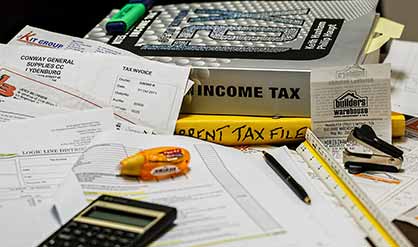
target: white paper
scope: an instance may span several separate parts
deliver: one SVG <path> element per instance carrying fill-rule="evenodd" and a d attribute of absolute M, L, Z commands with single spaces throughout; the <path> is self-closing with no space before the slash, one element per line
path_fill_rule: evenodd
<path fill-rule="evenodd" d="M 73 169 L 86 195 L 92 199 L 103 193 L 139 199 L 173 206 L 178 209 L 178 217 L 175 227 L 157 241 L 156 245 L 184 246 L 212 244 L 226 246 L 276 246 L 280 244 L 284 246 L 332 246 L 332 242 L 325 231 L 306 211 L 307 205 L 299 200 L 294 200 L 293 194 L 289 194 L 288 188 L 278 185 L 277 177 L 272 178 L 271 173 L 259 168 L 260 160 L 250 159 L 238 151 L 233 149 L 200 141 L 195 139 L 179 136 L 143 136 L 129 135 L 122 133 L 105 133 L 97 137 L 94 142 L 80 158 Z M 176 146 L 186 148 L 191 154 L 190 172 L 183 176 L 167 180 L 145 182 L 119 176 L 119 163 L 121 159 L 140 150 L 157 146 Z M 266 162 L 261 161 L 264 167 Z"/>
<path fill-rule="evenodd" d="M 392 220 L 406 210 L 417 204 L 418 200 L 417 195 L 418 195 L 417 168 L 418 159 L 417 155 L 418 151 L 416 147 L 417 141 L 410 138 L 403 138 L 402 140 L 398 140 L 395 144 L 398 148 L 404 149 L 404 159 L 402 172 L 396 173 L 372 171 L 355 175 L 350 175 L 351 177 L 356 183 L 382 211 L 388 218 Z M 323 193 L 331 195 L 326 187 L 323 186 Z M 311 170 L 310 173 L 312 177 L 319 181 Z"/>
<path fill-rule="evenodd" d="M 414 136 L 412 136 L 407 133 L 406 134 L 404 137 L 394 139 L 393 145 L 394 145 L 403 151 L 405 155 L 410 153 L 418 147 L 418 138 Z M 404 165 L 406 163 L 405 161 Z"/>
<path fill-rule="evenodd" d="M 44 104 L 39 104 L 32 102 L 17 100 L 10 98 L 3 98 L 6 99 L 0 102 L 0 122 L 6 122 L 16 120 L 21 120 L 57 114 L 72 112 L 77 111 L 70 109 L 66 108 L 56 107 Z M 126 121 L 116 121 L 116 130 L 126 131 L 131 132 L 142 134 L 156 134 L 154 130 L 148 127 L 137 124 L 132 124 Z"/>
<path fill-rule="evenodd" d="M 391 193 L 407 183 L 411 182 L 414 178 L 401 173 L 379 172 L 367 172 L 356 175 L 351 175 L 352 179 L 357 183 L 369 197 L 371 199 L 379 206 L 379 202 L 380 202 Z"/>
<path fill-rule="evenodd" d="M 263 161 L 262 155 L 260 151 L 264 150 L 270 153 L 289 173 L 304 188 L 311 199 L 312 203 L 309 207 L 304 207 L 311 218 L 315 221 L 327 232 L 328 236 L 332 239 L 335 246 L 367 246 L 365 239 L 366 235 L 362 231 L 355 221 L 339 203 L 338 201 L 312 172 L 308 165 L 304 161 L 296 152 L 290 150 L 285 147 L 260 146 L 258 147 L 250 147 L 250 152 L 246 151 L 246 153 L 260 160 L 260 166 Z M 277 180 L 276 182 L 286 189 L 286 185 L 281 180 L 267 165 L 260 167 L 267 173 L 273 173 L 272 178 Z M 292 197 L 296 205 L 298 205 L 297 201 L 300 200 L 296 195 Z M 293 193 L 288 187 L 288 195 Z"/>
<path fill-rule="evenodd" d="M 385 60 L 385 63 L 390 63 L 392 68 L 392 88 L 391 92 L 392 110 L 401 113 L 413 116 L 418 117 L 418 108 L 416 107 L 418 103 L 418 43 L 414 42 L 395 40 L 393 40 L 391 46 L 389 53 Z"/>
<path fill-rule="evenodd" d="M 379 198 L 378 203 L 384 213 L 391 219 L 397 218 L 406 211 L 418 205 L 418 147 L 417 149 L 418 139 L 413 135 L 407 135 L 393 144 L 404 151 L 404 159 L 401 173 L 390 173 L 391 176 L 396 177 L 404 177 L 403 181 L 394 189 L 386 193 L 383 197 Z"/>
<path fill-rule="evenodd" d="M 50 115 L 71 112 L 72 110 L 67 109 L 58 107 L 54 107 L 46 105 L 36 104 L 25 101 L 21 101 L 10 99 L 12 100 L 8 99 L 0 103 L 0 122 L 6 122 L 16 120 L 21 120 Z"/>
<path fill-rule="evenodd" d="M 58 229 L 60 225 L 58 221 L 54 216 L 51 202 L 46 202 L 34 207 L 29 206 L 22 201 L 18 200 L 17 201 L 13 201 L 4 206 L 0 211 L 0 229 L 2 229 L 1 237 L 2 235 L 3 246 L 12 247 L 29 247 L 36 246 L 39 244 L 57 229 Z"/>
<path fill-rule="evenodd" d="M 418 177 L 418 138 L 413 135 L 408 134 L 402 138 L 398 140 L 395 140 L 394 145 L 399 148 L 404 152 L 403 155 L 402 173 L 400 174 L 404 174 L 415 178 Z"/>
<path fill-rule="evenodd" d="M 379 206 L 389 219 L 393 220 L 394 219 L 401 214 L 412 207 L 416 206 L 418 203 L 418 178 L 415 179 L 394 191 L 381 200 Z"/>
<path fill-rule="evenodd" d="M 12 200 L 2 204 L 0 211 L 0 226 L 3 245 L 9 247 L 20 247 L 37 246 L 51 234 L 57 230 L 61 225 L 54 210 L 54 199 L 48 200 L 45 201 L 33 208 L 34 201 L 28 204 L 27 201 L 33 200 L 32 198 L 25 200 Z M 61 195 L 71 199 L 69 204 L 66 205 L 66 211 L 71 211 L 72 216 L 82 209 L 79 207 L 85 205 L 86 201 L 83 194 L 80 190 L 78 182 L 73 173 L 70 174 L 61 186 L 66 195 Z"/>
<path fill-rule="evenodd" d="M 76 110 L 94 109 L 108 107 L 109 105 L 99 100 L 67 86 L 54 84 L 46 80 L 39 79 L 38 77 L 19 70 L 9 66 L 0 67 L 1 82 L 0 86 L 0 95 L 10 99 L 26 101 L 33 103 L 42 104 Z M 119 121 L 135 124 L 139 123 L 137 119 L 123 112 L 115 110 L 114 116 Z"/>
<path fill-rule="evenodd" d="M 183 97 L 187 89 L 190 68 L 152 61 L 139 57 L 118 56 L 101 54 L 84 53 L 35 47 L 7 45 L 0 45 L 0 64 L 11 66 L 39 76 L 45 77 L 59 83 L 76 89 L 83 93 L 92 95 L 103 102 L 113 106 L 116 110 L 132 116 L 149 126 L 154 128 L 158 133 L 167 134 L 173 134 L 180 109 Z"/>
<path fill-rule="evenodd" d="M 84 195 L 83 191 L 78 182 L 78 180 L 74 173 L 71 170 L 68 175 L 64 179 L 58 190 L 54 193 L 52 201 L 53 201 L 53 209 L 56 214 L 55 215 L 58 220 L 60 224 L 64 224 L 77 214 L 81 210 L 88 205 L 88 203 Z"/>
<path fill-rule="evenodd" d="M 360 174 L 368 177 L 362 177 L 355 175 L 351 175 L 351 177 L 356 183 L 377 206 L 380 207 L 402 187 L 407 185 L 413 181 L 415 177 L 402 173 L 374 172 L 376 173 L 366 173 Z M 328 189 L 305 162 L 296 152 L 292 153 L 292 158 L 297 161 L 298 167 L 300 167 L 308 176 L 317 189 L 329 200 L 335 205 L 345 211 L 343 207 L 337 199 Z M 391 217 L 393 213 L 391 213 L 388 207 L 389 211 L 385 210 L 381 211 L 388 217 Z M 348 215 L 346 216 L 350 218 L 354 221 L 354 219 Z"/>
<path fill-rule="evenodd" d="M 381 206 L 383 211 L 390 219 L 394 219 L 406 211 L 418 205 L 418 146 L 417 148 L 418 140 L 414 135 L 407 135 L 393 144 L 404 151 L 402 169 L 402 173 L 391 173 L 391 176 L 398 177 L 402 176 L 410 179 L 404 179 L 396 189 L 392 190 L 385 194 L 385 196 L 379 199 L 379 206 Z"/>
<path fill-rule="evenodd" d="M 390 96 L 390 65 L 386 64 L 372 64 L 370 65 L 361 65 L 361 68 L 353 68 L 348 71 L 348 67 L 334 67 L 313 69 L 311 73 L 311 106 L 312 130 L 331 151 L 334 156 L 338 159 L 342 157 L 342 151 L 348 135 L 354 127 L 359 127 L 363 124 L 367 124 L 371 126 L 379 137 L 387 142 L 391 143 L 391 119 Z"/>
<path fill-rule="evenodd" d="M 380 171 L 368 171 L 368 172 L 355 175 L 351 175 L 352 178 L 363 190 L 378 206 L 385 201 L 385 198 L 387 198 L 402 187 L 414 180 L 418 171 L 417 166 L 417 161 L 418 157 L 415 157 L 418 150 L 415 151 L 418 141 L 407 137 L 394 140 L 394 145 L 404 151 L 404 159 L 401 172 L 395 173 Z"/>
<path fill-rule="evenodd" d="M 106 44 L 101 42 L 80 38 L 52 32 L 38 28 L 27 25 L 13 38 L 9 42 L 8 44 L 19 45 L 24 45 L 40 47 L 44 47 L 58 49 L 67 49 L 82 52 L 98 53 L 118 55 L 137 56 L 132 53 Z"/>
<path fill-rule="evenodd" d="M 107 130 L 114 130 L 113 111 L 109 108 L 104 109 L 82 111 L 32 119 L 15 121 L 1 124 L 0 129 L 2 136 L 0 144 L 0 153 L 6 154 L 0 157 L 0 204 L 6 201 L 29 197 L 34 198 L 35 203 L 39 203 L 46 199 L 51 199 L 53 195 L 76 161 L 80 154 L 97 134 Z"/>
<path fill-rule="evenodd" d="M 402 221 L 407 222 L 417 227 L 418 227 L 418 207 L 415 207 L 411 209 L 402 214 L 401 216 L 397 217 L 397 220 L 401 220 Z"/>

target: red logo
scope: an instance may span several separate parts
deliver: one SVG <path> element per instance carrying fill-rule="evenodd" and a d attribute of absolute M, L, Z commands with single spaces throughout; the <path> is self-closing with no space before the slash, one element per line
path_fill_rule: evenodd
<path fill-rule="evenodd" d="M 30 32 L 25 34 L 26 35 L 22 35 L 19 39 L 19 40 L 27 42 L 30 42 L 30 38 L 31 38 L 37 34 L 31 31 Z"/>
<path fill-rule="evenodd" d="M 14 95 L 14 91 L 16 90 L 16 87 L 12 85 L 5 83 L 10 77 L 10 76 L 3 74 L 0 78 L 0 94 L 1 96 L 10 97 Z"/>

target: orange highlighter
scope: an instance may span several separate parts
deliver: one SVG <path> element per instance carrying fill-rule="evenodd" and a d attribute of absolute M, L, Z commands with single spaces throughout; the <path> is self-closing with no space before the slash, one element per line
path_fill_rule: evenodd
<path fill-rule="evenodd" d="M 144 150 L 124 159 L 120 163 L 120 175 L 137 176 L 142 180 L 148 181 L 149 180 L 157 180 L 175 177 L 177 176 L 186 174 L 189 170 L 190 154 L 185 148 L 166 146 L 168 147 L 158 147 Z"/>

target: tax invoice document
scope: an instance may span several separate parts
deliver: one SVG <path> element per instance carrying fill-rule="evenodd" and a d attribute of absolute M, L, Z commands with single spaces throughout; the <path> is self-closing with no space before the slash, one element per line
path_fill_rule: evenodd
<path fill-rule="evenodd" d="M 124 133 L 106 132 L 96 137 L 93 143 L 88 147 L 75 164 L 73 169 L 87 198 L 92 200 L 101 194 L 109 194 L 158 203 L 176 207 L 178 211 L 177 225 L 156 242 L 154 246 L 320 246 L 332 246 L 332 242 L 320 224 L 315 221 L 307 211 L 310 207 L 299 200 L 294 200 L 294 194 L 285 186 L 278 186 L 279 177 L 271 177 L 274 173 L 267 174 L 259 166 L 267 166 L 264 161 L 253 160 L 237 150 L 182 136 L 164 136 L 136 135 Z M 123 177 L 119 175 L 119 161 L 141 150 L 160 146 L 172 146 L 184 148 L 190 152 L 190 173 L 172 179 L 144 182 L 135 177 Z M 64 220 L 68 215 L 61 216 L 62 211 L 57 211 Z"/>
<path fill-rule="evenodd" d="M 124 112 L 147 124 L 155 129 L 160 134 L 172 134 L 175 128 L 175 124 L 180 110 L 184 94 L 188 88 L 189 67 L 173 65 L 149 60 L 138 56 L 117 56 L 105 54 L 82 53 L 69 50 L 47 49 L 38 47 L 7 45 L 0 45 L 0 64 L 9 65 L 39 76 L 49 79 L 59 84 L 64 84 L 96 98 L 112 106 L 119 111 Z"/>
<path fill-rule="evenodd" d="M 13 121 L 0 124 L 1 139 L 0 146 L 0 205 L 8 201 L 32 197 L 34 206 L 43 201 L 51 198 L 80 155 L 98 133 L 115 129 L 112 108 L 79 111 L 33 119 Z"/>
<path fill-rule="evenodd" d="M 0 97 L 7 99 L 14 99 L 34 103 L 65 108 L 76 110 L 81 110 L 106 107 L 110 106 L 94 97 L 67 86 L 63 85 L 57 85 L 36 76 L 17 69 L 12 66 L 4 66 L 0 65 Z M 129 115 L 120 111 L 114 110 L 116 118 L 124 122 L 128 122 L 132 124 L 139 123 L 136 119 Z"/>
<path fill-rule="evenodd" d="M 13 100 L 17 100 L 29 103 L 49 106 L 54 107 L 65 108 L 71 110 L 82 110 L 109 107 L 110 105 L 94 97 L 67 86 L 63 85 L 59 85 L 45 79 L 17 69 L 9 66 L 0 66 L 0 103 Z M 129 129 L 131 128 L 141 132 L 153 132 L 153 129 L 141 122 L 134 116 L 124 112 L 114 109 L 114 116 L 117 121 L 117 125 L 122 129 Z M 35 110 L 37 112 L 34 108 L 24 110 L 24 112 Z M 19 109 L 17 105 L 14 109 Z M 51 113 L 55 112 L 53 109 Z M 19 113 L 18 111 L 13 113 Z"/>
<path fill-rule="evenodd" d="M 27 25 L 17 33 L 18 34 L 7 43 L 11 45 L 46 48 L 50 48 L 60 50 L 64 50 L 75 51 L 84 53 L 116 55 L 129 56 L 139 58 L 139 56 L 126 50 L 101 42 L 90 39 L 76 37 L 49 31 Z M 194 82 L 189 79 L 187 86 L 187 91 L 193 86 Z"/>

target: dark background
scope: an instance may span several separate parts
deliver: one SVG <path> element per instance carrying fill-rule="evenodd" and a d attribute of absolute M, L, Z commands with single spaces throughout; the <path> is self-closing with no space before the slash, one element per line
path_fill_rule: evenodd
<path fill-rule="evenodd" d="M 1 20 L 0 42 L 6 43 L 20 31 L 25 25 L 29 25 L 47 30 L 79 37 L 83 37 L 87 33 L 114 8 L 121 8 L 124 4 L 128 3 L 128 0 L 103 0 L 101 1 L 93 0 L 25 0 L 21 1 L 13 0 L 5 0 L 1 2 Z M 170 0 L 160 0 L 159 3 L 175 3 L 180 1 Z M 192 2 L 190 1 L 181 1 L 182 2 Z"/>
<path fill-rule="evenodd" d="M 25 25 L 29 25 L 45 29 L 50 31 L 59 32 L 79 37 L 83 36 L 91 29 L 102 19 L 109 13 L 111 9 L 120 7 L 124 1 L 120 0 L 108 0 L 98 1 L 80 0 L 68 1 L 58 0 L 54 1 L 48 0 L 24 0 L 22 1 L 10 0 L 1 1 L 2 7 L 2 21 L 0 37 L 0 42 L 6 43 L 20 31 Z"/>
<path fill-rule="evenodd" d="M 120 8 L 129 1 L 127 0 L 103 0 L 101 1 L 93 0 L 22 0 L 5 0 L 1 1 L 1 20 L 0 43 L 6 43 L 20 31 L 25 25 L 29 25 L 47 30 L 74 36 L 82 37 L 86 34 L 114 8 Z M 156 0 L 156 4 L 168 4 L 184 2 L 205 2 L 200 0 Z M 208 2 L 212 0 L 206 0 Z"/>
<path fill-rule="evenodd" d="M 120 8 L 125 4 L 129 2 L 128 0 L 104 0 L 100 1 L 94 0 L 32 0 L 25 0 L 21 1 L 13 0 L 3 0 L 1 3 L 1 20 L 0 42 L 5 44 L 20 31 L 25 25 L 29 25 L 47 30 L 74 36 L 82 37 L 86 34 L 98 23 L 113 9 Z M 181 1 L 177 0 L 157 0 L 156 4 L 168 4 L 184 2 L 199 2 L 199 0 L 192 1 L 190 0 Z"/>

